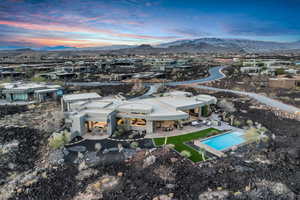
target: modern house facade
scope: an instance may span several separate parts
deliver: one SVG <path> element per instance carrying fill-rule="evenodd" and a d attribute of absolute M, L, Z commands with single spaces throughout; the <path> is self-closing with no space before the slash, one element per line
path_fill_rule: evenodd
<path fill-rule="evenodd" d="M 63 88 L 59 85 L 50 85 L 43 83 L 28 83 L 16 82 L 14 83 L 5 83 L 0 85 L 0 93 L 3 99 L 4 98 L 6 101 L 11 102 L 15 102 L 19 101 L 28 102 L 34 101 L 39 102 L 43 102 L 49 100 L 55 100 L 61 96 L 63 95 Z"/>
<path fill-rule="evenodd" d="M 160 131 L 167 131 L 175 129 L 180 129 L 184 128 L 184 125 L 194 120 L 198 120 L 202 116 L 206 116 L 210 111 L 210 105 L 216 104 L 217 100 L 216 98 L 208 95 L 203 95 L 193 96 L 189 93 L 181 92 L 171 92 L 158 97 L 152 97 L 135 100 L 124 100 L 116 98 L 109 99 L 83 100 L 75 101 L 66 107 L 65 97 L 62 98 L 63 107 L 68 109 L 65 110 L 66 120 L 70 125 L 72 137 L 83 136 L 86 134 L 98 135 L 105 135 L 109 136 L 113 134 L 119 125 L 128 130 L 132 130 L 147 134 L 154 134 Z"/>

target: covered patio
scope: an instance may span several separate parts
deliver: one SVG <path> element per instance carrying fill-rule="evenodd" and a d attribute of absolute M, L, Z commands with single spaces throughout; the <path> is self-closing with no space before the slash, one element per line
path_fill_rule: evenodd
<path fill-rule="evenodd" d="M 199 127 L 190 125 L 185 125 L 183 129 L 174 129 L 170 131 L 165 131 L 162 129 L 157 129 L 154 133 L 150 134 L 146 134 L 145 138 L 155 138 L 166 137 L 181 135 L 191 132 L 194 132 L 202 130 L 209 128 L 208 126 L 203 126 Z"/>

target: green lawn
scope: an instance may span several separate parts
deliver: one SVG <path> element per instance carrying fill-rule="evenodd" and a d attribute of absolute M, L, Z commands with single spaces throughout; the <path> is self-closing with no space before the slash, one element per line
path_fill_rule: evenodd
<path fill-rule="evenodd" d="M 186 134 L 177 136 L 172 136 L 167 138 L 167 144 L 173 144 L 176 151 L 180 153 L 181 152 L 184 150 L 186 150 L 190 152 L 191 153 L 191 157 L 188 158 L 194 162 L 197 162 L 202 161 L 202 157 L 201 154 L 198 153 L 198 151 L 191 147 L 185 144 L 184 143 L 197 139 L 208 137 L 210 133 L 217 131 L 217 132 L 221 132 L 222 131 L 213 128 L 210 128 L 203 130 Z M 156 146 L 160 146 L 164 145 L 165 141 L 165 138 L 153 138 L 154 143 Z"/>

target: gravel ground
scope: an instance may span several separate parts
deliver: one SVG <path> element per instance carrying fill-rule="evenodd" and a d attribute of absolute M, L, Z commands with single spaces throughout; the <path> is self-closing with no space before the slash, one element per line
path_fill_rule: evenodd
<path fill-rule="evenodd" d="M 18 113 L 20 113 L 24 112 L 28 110 L 27 106 L 11 105 L 6 105 L 4 106 L 0 105 L 0 118 L 4 117 L 6 115 L 10 115 Z"/>

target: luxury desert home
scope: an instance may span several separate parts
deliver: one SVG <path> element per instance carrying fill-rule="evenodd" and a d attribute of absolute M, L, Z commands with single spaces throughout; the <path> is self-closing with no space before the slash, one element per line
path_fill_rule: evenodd
<path fill-rule="evenodd" d="M 43 83 L 30 83 L 17 82 L 13 83 L 6 83 L 0 84 L 0 97 L 2 97 L 5 101 L 10 102 L 16 102 L 20 101 L 25 102 L 42 102 L 44 101 L 57 99 L 58 97 L 63 95 L 63 88 L 59 85 L 51 85 Z"/>
<path fill-rule="evenodd" d="M 112 135 L 118 126 L 122 126 L 129 130 L 134 130 L 141 133 L 154 134 L 159 131 L 169 131 L 175 129 L 180 129 L 184 128 L 184 124 L 198 119 L 202 116 L 206 116 L 210 111 L 210 104 L 216 104 L 217 100 L 216 98 L 208 95 L 203 95 L 193 96 L 189 93 L 183 92 L 170 92 L 158 97 L 151 97 L 143 99 L 133 100 L 124 100 L 117 98 L 101 98 L 93 93 L 85 94 L 64 95 L 62 99 L 62 107 L 64 108 L 66 116 L 66 120 L 69 124 L 70 122 L 72 137 L 79 136 L 83 136 L 86 134 Z"/>

